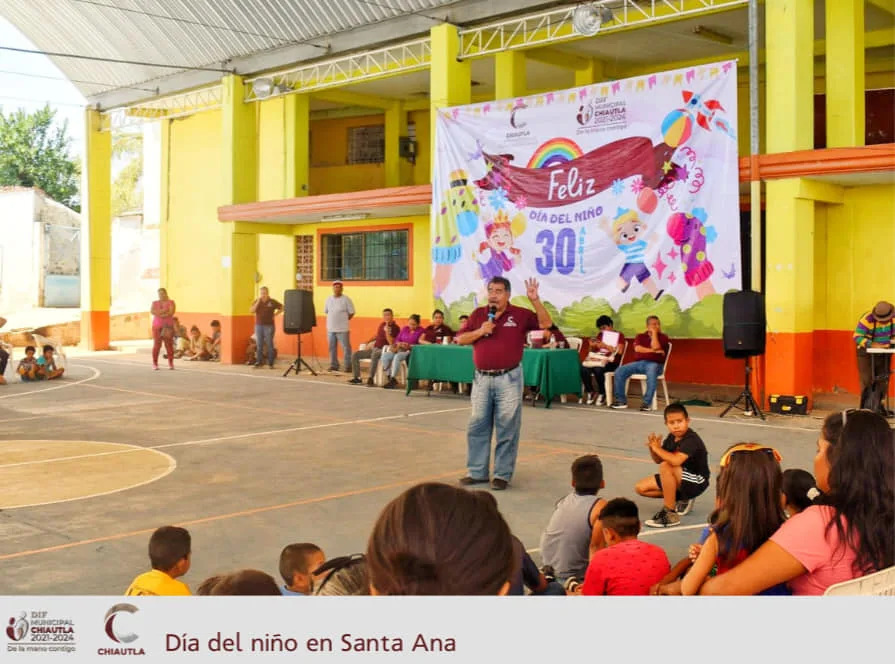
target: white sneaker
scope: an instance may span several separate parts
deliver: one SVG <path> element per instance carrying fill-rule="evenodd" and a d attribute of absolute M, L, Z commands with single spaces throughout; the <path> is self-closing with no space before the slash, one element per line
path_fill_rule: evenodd
<path fill-rule="evenodd" d="M 595 401 L 595 397 L 593 393 L 588 393 L 587 399 L 586 402 L 587 405 L 593 405 Z"/>
<path fill-rule="evenodd" d="M 605 404 L 605 399 L 603 395 L 598 395 L 596 398 L 595 403 L 597 406 L 601 406 Z"/>
<path fill-rule="evenodd" d="M 691 512 L 693 508 L 695 503 L 695 499 L 690 499 L 683 501 L 677 501 L 675 511 L 679 516 L 685 516 Z"/>

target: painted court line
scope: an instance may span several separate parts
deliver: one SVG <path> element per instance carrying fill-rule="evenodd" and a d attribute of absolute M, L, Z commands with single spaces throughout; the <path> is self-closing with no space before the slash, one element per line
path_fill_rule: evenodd
<path fill-rule="evenodd" d="M 92 376 L 72 382 L 68 382 L 63 378 L 61 383 L 54 386 L 38 390 L 34 390 L 1 396 L 0 400 L 22 397 L 63 389 L 90 382 L 98 378 L 102 375 L 98 369 L 85 365 L 78 365 L 72 364 L 71 367 L 85 368 L 93 372 Z"/>
<path fill-rule="evenodd" d="M 413 485 L 420 483 L 438 481 L 464 473 L 465 468 L 426 477 L 409 479 L 397 482 L 315 497 L 228 513 L 198 518 L 173 524 L 183 527 L 188 527 L 235 518 L 249 516 L 361 495 Z M 125 539 L 132 537 L 151 534 L 156 528 L 149 528 L 71 542 L 35 549 L 0 555 L 0 561 L 8 560 L 37 554 L 54 552 L 82 546 Z M 552 456 L 552 453 L 541 453 L 518 459 L 521 463 Z"/>
<path fill-rule="evenodd" d="M 27 461 L 5 464 L 0 464 L 0 470 L 6 468 L 37 465 L 57 462 L 117 455 L 131 454 L 143 450 L 156 450 L 236 440 L 260 436 L 272 435 L 358 424 L 362 424 L 399 419 L 403 418 L 446 413 L 467 410 L 467 407 L 458 409 L 446 409 L 388 416 L 358 420 L 351 420 L 313 425 L 239 434 L 151 446 L 137 447 L 133 449 L 116 450 L 107 452 L 101 452 L 39 460 Z"/>

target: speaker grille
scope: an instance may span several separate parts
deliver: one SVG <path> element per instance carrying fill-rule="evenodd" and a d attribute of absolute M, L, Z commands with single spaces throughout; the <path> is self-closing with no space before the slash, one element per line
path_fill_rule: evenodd
<path fill-rule="evenodd" d="M 296 289 L 284 291 L 284 317 L 283 326 L 285 334 L 302 334 L 310 332 L 316 325 L 316 316 L 312 293 L 306 290 Z"/>
<path fill-rule="evenodd" d="M 739 291 L 726 293 L 723 302 L 723 341 L 725 356 L 729 358 L 740 359 L 764 354 L 766 338 L 766 323 L 764 298 L 762 294 L 754 291 Z"/>

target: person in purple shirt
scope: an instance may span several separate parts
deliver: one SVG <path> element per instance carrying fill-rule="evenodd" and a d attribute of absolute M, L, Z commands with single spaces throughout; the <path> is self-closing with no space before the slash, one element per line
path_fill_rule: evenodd
<path fill-rule="evenodd" d="M 387 389 L 393 389 L 397 387 L 398 383 L 395 377 L 400 368 L 402 362 L 408 358 L 413 346 L 418 344 L 424 332 L 420 324 L 420 315 L 412 314 L 409 318 L 408 325 L 403 328 L 397 337 L 394 344 L 390 346 L 383 352 L 381 361 L 383 370 L 388 376 L 388 380 L 383 387 Z"/>

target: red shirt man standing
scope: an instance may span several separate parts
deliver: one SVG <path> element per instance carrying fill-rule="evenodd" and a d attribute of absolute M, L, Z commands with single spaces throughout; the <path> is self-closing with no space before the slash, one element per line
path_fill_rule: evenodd
<path fill-rule="evenodd" d="M 502 277 L 494 277 L 488 283 L 488 305 L 475 309 L 456 338 L 459 345 L 473 345 L 473 358 L 476 371 L 471 396 L 472 411 L 467 429 L 468 449 L 467 465 L 468 474 L 459 481 L 463 486 L 489 482 L 492 430 L 495 434 L 494 477 L 491 486 L 496 490 L 506 489 L 514 473 L 521 427 L 523 384 L 521 361 L 528 331 L 551 328 L 552 320 L 540 300 L 538 282 L 532 278 L 526 281 L 527 295 L 536 312 L 509 304 L 511 289 L 509 281 Z"/>

